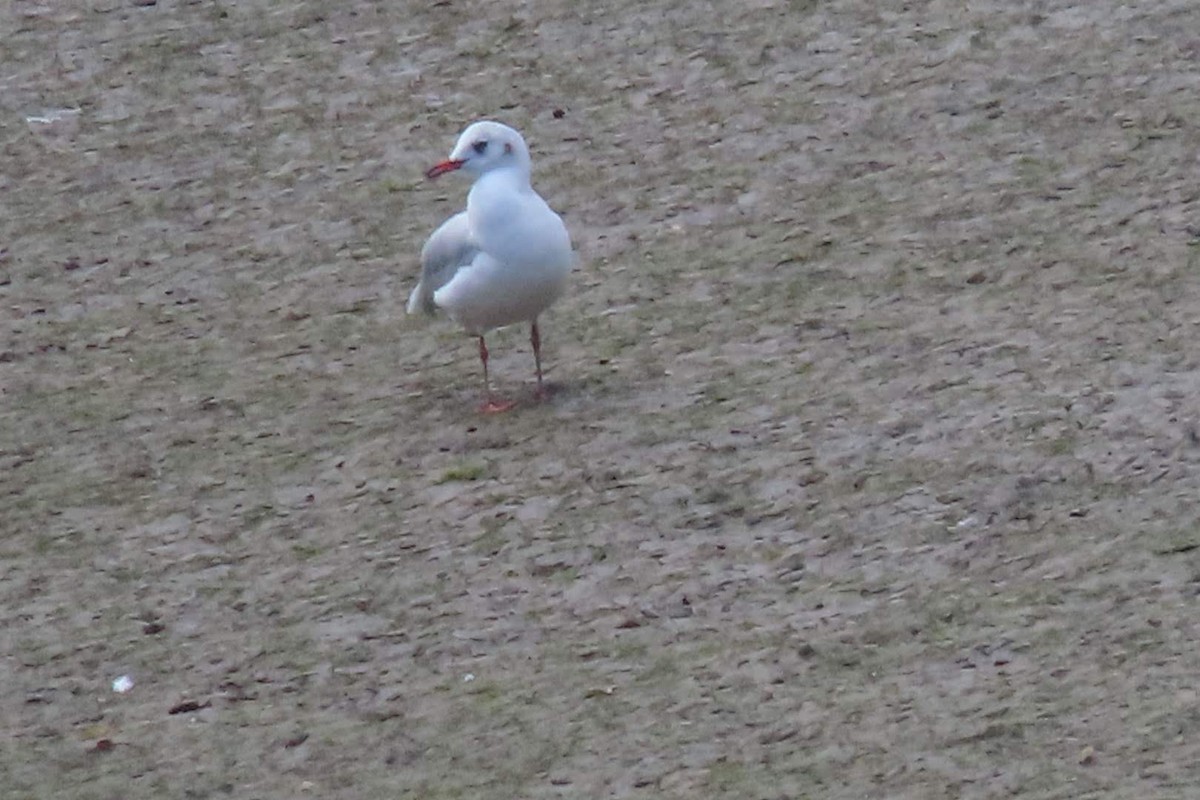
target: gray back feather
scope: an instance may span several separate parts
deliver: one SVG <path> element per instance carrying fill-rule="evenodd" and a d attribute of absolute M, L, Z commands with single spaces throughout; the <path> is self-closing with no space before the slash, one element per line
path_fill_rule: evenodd
<path fill-rule="evenodd" d="M 479 251 L 470 234 L 465 210 L 449 218 L 432 234 L 424 246 L 421 255 L 422 272 L 420 280 L 410 296 L 407 308 L 409 314 L 421 310 L 429 314 L 435 313 L 434 293 L 451 280 L 460 268 L 471 263 Z"/>

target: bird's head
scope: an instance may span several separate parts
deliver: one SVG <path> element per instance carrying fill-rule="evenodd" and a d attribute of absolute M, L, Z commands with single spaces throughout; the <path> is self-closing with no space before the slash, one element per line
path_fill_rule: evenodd
<path fill-rule="evenodd" d="M 448 159 L 437 164 L 427 171 L 426 176 L 431 179 L 451 171 L 462 170 L 477 177 L 493 170 L 507 168 L 516 168 L 528 173 L 530 162 L 529 152 L 521 134 L 513 128 L 494 121 L 478 121 L 467 127 L 459 137 Z"/>

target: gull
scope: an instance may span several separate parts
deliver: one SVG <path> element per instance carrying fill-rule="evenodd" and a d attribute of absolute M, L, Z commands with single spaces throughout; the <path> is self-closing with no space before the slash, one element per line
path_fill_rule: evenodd
<path fill-rule="evenodd" d="M 409 297 L 407 312 L 435 313 L 440 308 L 479 342 L 486 399 L 480 410 L 485 413 L 503 412 L 514 406 L 493 396 L 488 374 L 488 351 L 484 337 L 490 330 L 528 321 L 537 375 L 536 398 L 546 397 L 542 373 L 538 316 L 562 295 L 575 258 L 568 232 L 561 219 L 531 186 L 531 157 L 521 133 L 499 122 L 475 121 L 462 132 L 448 158 L 427 170 L 429 180 L 453 171 L 462 171 L 474 177 L 465 210 L 453 215 L 434 231 L 421 251 L 421 278 Z"/>

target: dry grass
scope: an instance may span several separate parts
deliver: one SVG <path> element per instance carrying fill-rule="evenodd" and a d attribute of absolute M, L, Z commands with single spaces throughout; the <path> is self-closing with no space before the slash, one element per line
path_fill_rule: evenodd
<path fill-rule="evenodd" d="M 0 39 L 0 193 L 0 657 L 0 769 L 11 797 L 783 797 L 974 798 L 1187 797 L 1196 783 L 1200 474 L 1196 168 L 1200 15 L 1189 2 L 1101 3 L 607 3 L 585 12 L 565 3 L 75 2 L 16 2 Z M 402 316 L 422 238 L 464 199 L 462 183 L 424 184 L 420 170 L 447 151 L 464 120 L 495 115 L 527 132 L 541 189 L 567 217 L 584 261 L 570 294 L 544 322 L 555 401 L 491 419 L 474 415 L 479 378 L 471 344 L 446 323 L 425 327 Z M 492 343 L 498 385 L 526 397 L 532 365 L 523 331 Z M 121 673 L 137 681 L 127 695 L 109 690 Z"/>

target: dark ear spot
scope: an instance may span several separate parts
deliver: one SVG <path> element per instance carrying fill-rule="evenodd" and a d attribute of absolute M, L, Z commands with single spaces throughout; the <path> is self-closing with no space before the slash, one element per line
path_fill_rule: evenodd
<path fill-rule="evenodd" d="M 506 143 L 505 146 L 505 153 L 511 155 L 513 151 L 512 145 L 510 143 Z"/>

